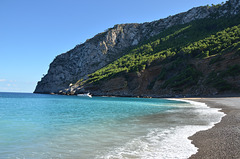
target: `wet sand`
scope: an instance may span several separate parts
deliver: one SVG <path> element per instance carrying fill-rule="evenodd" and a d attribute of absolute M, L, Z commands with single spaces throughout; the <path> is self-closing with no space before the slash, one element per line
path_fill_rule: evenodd
<path fill-rule="evenodd" d="M 225 98 L 186 98 L 184 99 L 195 101 L 206 103 L 210 107 L 218 108 L 222 108 L 222 110 L 226 115 L 222 118 L 221 122 L 216 124 L 213 128 L 205 131 L 201 131 L 190 137 L 189 138 L 195 146 L 199 148 L 197 153 L 191 156 L 190 159 L 240 159 L 240 97 L 227 97 Z"/>

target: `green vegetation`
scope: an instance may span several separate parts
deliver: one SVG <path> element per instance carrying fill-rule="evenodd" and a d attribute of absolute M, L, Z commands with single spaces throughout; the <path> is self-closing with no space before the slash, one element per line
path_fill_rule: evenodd
<path fill-rule="evenodd" d="M 235 53 L 235 55 L 240 56 L 240 46 Z"/>
<path fill-rule="evenodd" d="M 213 72 L 210 73 L 207 79 L 206 84 L 207 84 L 214 87 L 218 90 L 220 91 L 231 90 L 233 86 L 230 84 L 220 76 L 219 77 L 219 73 L 217 73 L 213 71 Z"/>
<path fill-rule="evenodd" d="M 212 65 L 213 64 L 221 61 L 225 59 L 220 55 L 218 55 L 216 56 L 210 60 L 209 64 Z"/>
<path fill-rule="evenodd" d="M 240 16 L 238 15 L 231 18 L 205 19 L 194 21 L 187 24 L 175 26 L 167 29 L 158 35 L 146 41 L 141 42 L 140 44 L 115 61 L 99 70 L 89 75 L 89 79 L 85 81 L 80 80 L 77 84 L 81 85 L 87 83 L 97 83 L 102 80 L 108 79 L 116 76 L 122 73 L 137 72 L 144 70 L 155 63 L 162 64 L 177 60 L 176 61 L 186 60 L 194 58 L 206 58 L 210 56 L 217 56 L 210 61 L 210 66 L 223 58 L 220 55 L 230 51 L 235 51 L 237 56 L 240 52 Z M 197 78 L 202 75 L 192 66 L 180 67 L 179 73 L 166 80 L 162 87 L 164 88 L 171 87 L 177 87 L 184 84 L 188 86 L 196 84 Z M 162 80 L 166 78 L 167 70 L 163 69 L 158 78 L 151 82 L 148 88 L 152 88 L 156 80 Z M 217 76 L 214 75 L 209 76 L 208 83 L 212 83 L 212 81 Z M 222 81 L 213 85 L 217 87 L 223 84 L 225 85 L 224 81 Z M 218 88 L 222 90 L 229 88 Z M 231 72 L 237 68 L 232 68 Z M 172 67 L 176 67 L 173 64 Z"/>
<path fill-rule="evenodd" d="M 207 84 L 214 87 L 220 91 L 230 90 L 234 90 L 235 89 L 234 86 L 229 83 L 225 80 L 223 79 L 229 77 L 229 76 L 234 77 L 240 75 L 240 66 L 238 65 L 234 65 L 229 67 L 224 71 L 217 71 L 219 72 L 212 71 L 209 75 L 206 81 L 206 85 Z"/>
<path fill-rule="evenodd" d="M 197 79 L 202 75 L 194 66 L 188 65 L 182 70 L 178 72 L 177 73 L 177 74 L 166 80 L 162 86 L 162 88 L 170 87 L 172 88 L 181 86 L 182 88 L 183 86 L 186 87 L 191 86 L 197 84 L 198 80 Z"/>
<path fill-rule="evenodd" d="M 234 66 L 229 66 L 226 71 L 222 72 L 220 75 L 220 76 L 225 77 L 231 76 L 234 77 L 240 75 L 240 66 L 238 65 L 232 65 Z"/>

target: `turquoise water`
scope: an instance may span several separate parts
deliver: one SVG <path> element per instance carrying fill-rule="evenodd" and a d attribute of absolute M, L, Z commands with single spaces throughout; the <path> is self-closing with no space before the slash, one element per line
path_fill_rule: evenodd
<path fill-rule="evenodd" d="M 187 137 L 193 134 L 197 131 L 209 128 L 214 123 L 219 121 L 222 115 L 214 109 L 199 105 L 198 106 L 182 101 L 159 99 L 122 98 L 96 97 L 90 98 L 86 97 L 66 96 L 16 93 L 0 93 L 0 158 L 21 159 L 38 159 L 61 158 L 66 159 L 109 158 L 172 158 L 177 155 L 180 158 L 184 158 L 196 152 L 196 148 L 191 144 Z M 186 142 L 186 144 L 178 150 L 179 146 Z"/>

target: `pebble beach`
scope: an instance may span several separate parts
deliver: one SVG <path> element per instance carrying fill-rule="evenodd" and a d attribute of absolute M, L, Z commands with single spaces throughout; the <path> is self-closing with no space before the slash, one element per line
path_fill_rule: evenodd
<path fill-rule="evenodd" d="M 189 100 L 201 102 L 206 103 L 209 107 L 216 108 L 220 108 L 223 110 L 220 110 L 226 114 L 222 119 L 221 122 L 217 123 L 213 128 L 203 131 L 198 132 L 189 138 L 192 142 L 198 149 L 198 152 L 190 157 L 190 159 L 231 159 L 240 159 L 240 153 L 239 149 L 240 145 L 240 97 L 227 97 L 225 98 L 186 98 Z"/>

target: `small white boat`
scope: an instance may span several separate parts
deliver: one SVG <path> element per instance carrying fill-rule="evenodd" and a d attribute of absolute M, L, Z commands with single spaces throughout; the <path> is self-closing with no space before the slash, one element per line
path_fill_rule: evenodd
<path fill-rule="evenodd" d="M 88 97 L 92 98 L 92 95 L 89 93 L 85 93 L 87 94 L 77 94 L 77 96 L 84 97 Z"/>

